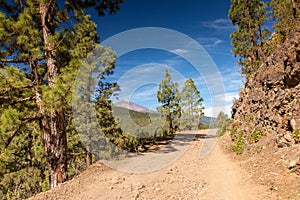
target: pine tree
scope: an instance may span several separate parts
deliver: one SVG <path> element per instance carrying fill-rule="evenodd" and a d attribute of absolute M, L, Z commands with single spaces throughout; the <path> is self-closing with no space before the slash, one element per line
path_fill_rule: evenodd
<path fill-rule="evenodd" d="M 86 159 L 86 166 L 92 165 L 93 160 L 92 155 L 96 153 L 97 155 L 97 150 L 101 149 L 105 143 L 107 143 L 105 135 L 110 138 L 109 133 L 113 135 L 122 133 L 121 129 L 116 128 L 115 120 L 112 114 L 112 104 L 110 98 L 118 88 L 118 84 L 109 82 L 106 80 L 107 76 L 112 75 L 115 67 L 116 55 L 113 51 L 106 47 L 99 45 L 97 45 L 93 51 L 87 55 L 87 56 L 76 79 L 76 84 L 73 97 L 74 109 L 74 116 L 73 120 L 77 129 L 85 145 Z M 94 109 L 96 113 L 91 113 Z"/>
<path fill-rule="evenodd" d="M 178 121 L 181 116 L 180 97 L 180 95 L 178 89 L 178 83 L 174 82 L 172 82 L 168 69 L 166 69 L 165 72 L 165 78 L 161 81 L 159 85 L 159 89 L 157 93 L 158 102 L 162 104 L 158 109 L 158 110 L 163 117 L 166 117 L 166 121 L 168 124 L 168 133 L 173 135 L 178 128 L 178 125 L 179 127 Z"/>
<path fill-rule="evenodd" d="M 45 176 L 47 169 L 45 163 L 44 153 L 43 148 L 41 137 L 37 124 L 33 123 L 26 123 L 18 132 L 11 141 L 7 148 L 1 148 L 2 151 L 0 155 L 0 199 L 24 199 L 29 197 L 48 188 L 48 182 Z"/>
<path fill-rule="evenodd" d="M 232 4 L 229 11 L 229 17 L 233 24 L 237 26 L 237 30 L 231 33 L 230 37 L 234 48 L 232 51 L 235 56 L 240 56 L 239 64 L 242 66 L 242 71 L 245 75 L 251 73 L 257 69 L 261 63 L 265 58 L 264 48 L 264 44 L 266 40 L 269 35 L 268 29 L 264 27 L 264 23 L 267 19 L 267 4 L 262 1 L 258 0 L 231 0 Z"/>
<path fill-rule="evenodd" d="M 283 38 L 291 31 L 300 26 L 300 5 L 299 1 L 293 0 L 288 0 L 284 1 L 280 0 L 272 0 L 271 3 L 272 13 L 274 17 L 274 19 L 277 23 L 274 25 L 275 31 L 283 36 Z"/>
<path fill-rule="evenodd" d="M 181 127 L 183 129 L 187 129 L 191 130 L 193 129 L 197 129 L 200 122 L 200 120 L 203 116 L 204 115 L 203 110 L 204 110 L 204 106 L 202 105 L 203 99 L 200 95 L 200 93 L 195 84 L 192 78 L 188 78 L 185 82 L 181 92 L 181 99 L 182 117 L 181 122 L 182 120 Z"/>
<path fill-rule="evenodd" d="M 223 127 L 221 126 L 225 125 L 223 124 L 230 120 L 227 114 L 225 114 L 222 110 L 218 115 L 214 123 L 214 127 L 221 128 Z"/>
<path fill-rule="evenodd" d="M 231 121 L 228 116 L 229 115 L 225 114 L 222 110 L 218 115 L 213 125 L 213 127 L 214 127 L 219 129 L 217 134 L 219 135 L 217 136 L 221 136 L 225 134 L 227 129 L 228 124 L 232 122 Z"/>
<path fill-rule="evenodd" d="M 0 12 L 0 53 L 1 81 L 0 101 L 1 105 L 1 134 L 4 141 L 1 145 L 2 149 L 7 149 L 9 145 L 16 137 L 27 123 L 38 123 L 46 159 L 46 163 L 49 173 L 50 187 L 52 188 L 67 180 L 67 128 L 70 121 L 70 107 L 72 83 L 83 58 L 94 48 L 94 44 L 99 40 L 95 29 L 96 25 L 91 20 L 89 16 L 84 13 L 84 9 L 94 7 L 100 15 L 104 15 L 107 9 L 111 14 L 119 9 L 119 5 L 122 0 L 85 1 L 78 0 L 74 1 L 66 0 L 63 5 L 61 1 L 45 0 L 26 0 L 10 2 L 1 1 L 1 8 L 4 12 Z"/>

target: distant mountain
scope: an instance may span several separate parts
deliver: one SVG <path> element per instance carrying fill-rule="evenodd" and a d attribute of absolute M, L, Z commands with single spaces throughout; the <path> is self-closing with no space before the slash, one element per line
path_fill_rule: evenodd
<path fill-rule="evenodd" d="M 203 116 L 200 121 L 202 124 L 211 125 L 211 127 L 214 123 L 216 119 L 216 118 L 211 117 Z"/>
<path fill-rule="evenodd" d="M 152 110 L 145 107 L 139 105 L 128 100 L 122 100 L 114 104 L 114 106 L 124 108 L 135 111 L 145 113 L 152 113 L 156 112 Z"/>
<path fill-rule="evenodd" d="M 122 100 L 114 104 L 115 107 L 118 107 L 127 109 L 142 113 L 156 113 L 156 112 L 152 110 L 137 104 L 132 102 L 128 100 Z M 216 119 L 216 118 L 211 117 L 203 116 L 200 121 L 203 124 L 209 125 L 213 125 Z M 122 113 L 123 111 L 122 112 L 118 110 L 117 114 L 118 113 Z"/>

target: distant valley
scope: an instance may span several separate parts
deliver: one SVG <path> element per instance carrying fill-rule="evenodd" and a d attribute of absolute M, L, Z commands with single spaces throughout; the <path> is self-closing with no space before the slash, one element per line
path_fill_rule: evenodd
<path fill-rule="evenodd" d="M 117 108 L 122 108 L 123 108 L 140 113 L 149 113 L 153 114 L 158 113 L 155 111 L 150 109 L 143 106 L 137 104 L 128 100 L 122 100 L 118 102 L 113 105 L 115 111 L 118 110 L 117 113 L 119 114 L 125 111 L 122 109 L 121 110 Z M 203 124 L 208 125 L 215 123 L 216 118 L 205 116 L 199 121 Z M 122 110 L 124 111 L 121 111 Z"/>

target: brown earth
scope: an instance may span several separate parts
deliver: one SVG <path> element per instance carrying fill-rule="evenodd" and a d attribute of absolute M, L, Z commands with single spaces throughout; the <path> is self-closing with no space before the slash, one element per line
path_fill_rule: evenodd
<path fill-rule="evenodd" d="M 48 199 L 46 200 L 57 199 L 91 199 L 95 200 L 100 199 L 205 199 L 228 199 L 232 200 L 237 199 L 300 199 L 300 189 L 299 178 L 294 174 L 289 172 L 287 168 L 280 168 L 280 170 L 272 171 L 281 165 L 276 156 L 272 157 L 273 156 L 245 159 L 238 157 L 233 153 L 223 148 L 228 145 L 227 137 L 216 139 L 215 137 L 216 130 L 196 131 L 194 137 L 186 137 L 184 140 L 180 139 L 171 146 L 164 146 L 159 151 L 148 153 L 144 153 L 126 161 L 118 161 L 119 167 L 124 171 L 129 171 L 133 169 L 147 170 L 143 164 L 148 166 L 149 161 L 153 163 L 157 159 L 165 161 L 174 154 L 179 154 L 179 159 L 175 159 L 164 167 L 151 172 L 143 173 L 123 172 L 110 168 L 99 162 L 93 165 L 72 180 L 50 191 L 36 195 L 30 200 Z M 195 132 L 185 132 L 180 135 L 193 135 Z M 122 165 L 127 166 L 131 165 L 135 163 L 134 167 L 122 168 Z M 269 164 L 265 165 L 266 157 Z M 167 148 L 173 151 L 163 151 Z M 206 149 L 209 154 L 205 156 Z M 213 141 L 217 141 L 216 145 Z"/>
<path fill-rule="evenodd" d="M 260 144 L 256 146 L 256 148 L 252 146 L 250 149 L 246 149 L 242 155 L 234 155 L 230 149 L 232 144 L 232 142 L 228 132 L 227 134 L 222 137 L 222 145 L 231 155 L 232 159 L 239 161 L 240 165 L 242 169 L 247 171 L 249 177 L 257 184 L 268 188 L 268 193 L 272 194 L 272 199 L 295 200 L 300 200 L 300 176 L 296 174 L 294 168 L 290 168 L 292 163 L 295 167 L 297 157 L 300 153 L 300 146 L 294 145 L 296 146 L 285 148 L 274 148 L 274 146 L 270 144 L 270 139 L 261 139 Z"/>
<path fill-rule="evenodd" d="M 300 199 L 300 97 L 300 28 L 287 34 L 283 37 L 279 33 L 274 33 L 272 39 L 266 44 L 271 44 L 281 37 L 281 42 L 273 46 L 274 51 L 267 57 L 258 70 L 248 74 L 246 80 L 244 88 L 240 91 L 238 99 L 233 102 L 232 113 L 233 122 L 227 127 L 231 132 L 232 142 L 228 139 L 228 145 L 242 141 L 245 145 L 244 154 L 238 158 L 243 160 L 241 166 L 247 170 L 259 184 L 266 185 L 276 195 L 276 199 Z"/>
<path fill-rule="evenodd" d="M 233 126 L 236 130 L 237 135 L 241 134 L 247 145 L 251 145 L 256 142 L 255 137 L 258 133 L 265 135 L 272 140 L 272 143 L 276 148 L 289 147 L 300 143 L 300 77 L 300 29 L 292 32 L 287 35 L 285 40 L 281 43 L 274 47 L 274 51 L 259 68 L 258 70 L 248 75 L 244 88 L 240 91 L 238 99 L 234 101 L 232 109 L 232 116 L 234 120 Z"/>

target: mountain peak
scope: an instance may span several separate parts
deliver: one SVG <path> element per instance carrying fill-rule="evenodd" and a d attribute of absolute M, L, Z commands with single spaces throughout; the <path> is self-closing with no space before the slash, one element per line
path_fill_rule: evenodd
<path fill-rule="evenodd" d="M 142 106 L 130 101 L 131 100 L 125 99 L 123 100 L 122 100 L 114 104 L 114 106 L 119 107 L 125 108 L 131 110 L 139 112 L 149 112 L 147 113 L 152 112 L 150 113 L 154 112 L 154 111 L 143 106 Z"/>

